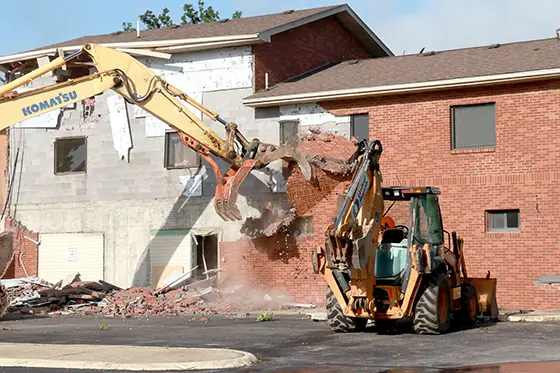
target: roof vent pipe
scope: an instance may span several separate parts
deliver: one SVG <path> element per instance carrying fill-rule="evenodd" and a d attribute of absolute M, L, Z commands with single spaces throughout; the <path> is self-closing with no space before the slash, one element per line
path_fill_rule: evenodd
<path fill-rule="evenodd" d="M 267 71 L 265 74 L 265 89 L 268 89 L 269 87 L 269 76 Z"/>
<path fill-rule="evenodd" d="M 140 20 L 138 17 L 137 22 L 137 38 L 140 38 Z"/>

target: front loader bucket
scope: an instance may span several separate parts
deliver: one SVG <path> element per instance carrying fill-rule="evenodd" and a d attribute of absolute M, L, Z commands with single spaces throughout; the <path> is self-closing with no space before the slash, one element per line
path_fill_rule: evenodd
<path fill-rule="evenodd" d="M 477 292 L 480 310 L 481 315 L 493 318 L 497 318 L 499 313 L 498 308 L 496 295 L 497 283 L 497 279 L 493 278 L 470 278 L 470 283 L 475 287 Z"/>

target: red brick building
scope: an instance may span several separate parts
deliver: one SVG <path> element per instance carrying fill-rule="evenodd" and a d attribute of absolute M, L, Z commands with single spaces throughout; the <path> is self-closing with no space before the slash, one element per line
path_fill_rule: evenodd
<path fill-rule="evenodd" d="M 114 147 L 103 139 L 112 137 L 109 92 L 105 92 L 92 99 L 86 99 L 65 111 L 66 115 L 56 119 L 56 128 L 46 120 L 13 132 L 8 141 L 0 135 L 0 166 L 6 180 L 1 186 L 12 191 L 7 204 L 6 214 L 21 222 L 22 227 L 8 219 L 5 228 L 13 231 L 14 255 L 0 249 L 0 257 L 12 258 L 4 277 L 39 276 L 53 283 L 67 273 L 79 271 L 85 280 L 103 279 L 120 286 L 156 286 L 165 268 L 190 270 L 193 261 L 199 261 L 198 246 L 183 238 L 195 231 L 220 231 L 220 244 L 215 236 L 207 247 L 213 265 L 230 266 L 237 252 L 226 249 L 241 237 L 241 222 L 226 223 L 215 213 L 205 216 L 214 195 L 216 183 L 208 164 L 193 152 L 174 150 L 171 129 L 150 130 L 152 120 L 141 113 L 138 117 L 129 104 L 127 112 L 130 129 L 135 127 L 128 165 L 115 155 L 109 163 L 96 161 L 101 154 L 114 154 Z M 239 124 L 245 136 L 273 143 L 277 140 L 276 133 L 261 125 L 268 118 L 256 118 L 255 111 L 240 104 L 242 98 L 264 88 L 309 71 L 352 59 L 384 57 L 393 54 L 349 7 L 345 4 L 300 10 L 287 10 L 280 13 L 167 28 L 86 36 L 0 58 L 0 66 L 10 81 L 55 58 L 56 53 L 70 54 L 85 43 L 95 43 L 111 48 L 123 49 L 220 115 Z M 71 157 L 63 147 L 77 137 L 84 167 L 60 169 L 57 150 Z M 89 73 L 86 68 L 68 65 L 66 71 L 59 70 L 34 81 L 35 86 L 45 86 Z M 255 179 L 244 183 L 256 199 L 276 198 L 265 181 Z M 203 176 L 199 191 L 185 193 L 182 179 L 198 174 Z M 140 220 L 136 209 L 143 201 L 150 216 Z M 28 149 L 20 148 L 18 137 L 25 133 Z M 155 238 L 161 230 L 168 236 L 164 244 Z M 137 181 L 146 174 L 153 186 Z M 51 147 L 36 147 L 29 144 L 51 144 Z M 4 196 L 0 191 L 0 201 L 4 207 Z M 279 124 L 270 122 L 271 129 Z M 254 269 L 260 273 L 265 267 Z"/>
<path fill-rule="evenodd" d="M 385 185 L 431 185 L 442 189 L 441 204 L 445 230 L 458 232 L 465 240 L 466 259 L 470 275 L 483 278 L 489 270 L 498 281 L 498 305 L 504 309 L 543 309 L 560 307 L 560 283 L 534 284 L 539 277 L 560 274 L 560 251 L 557 226 L 560 216 L 558 184 L 560 180 L 560 156 L 556 151 L 560 144 L 560 39 L 550 39 L 395 57 L 344 62 L 295 82 L 280 84 L 247 98 L 244 104 L 257 108 L 310 103 L 317 104 L 334 116 L 367 115 L 370 139 L 380 139 L 384 149 L 381 162 Z M 314 236 L 292 242 L 285 264 L 259 253 L 259 244 L 245 243 L 245 255 L 254 257 L 255 281 L 272 283 L 294 295 L 298 301 L 321 302 L 325 288 L 321 279 L 311 274 L 309 258 L 312 244 L 322 244 L 324 228 L 330 220 L 335 196 L 331 196 L 307 214 L 314 217 Z"/>

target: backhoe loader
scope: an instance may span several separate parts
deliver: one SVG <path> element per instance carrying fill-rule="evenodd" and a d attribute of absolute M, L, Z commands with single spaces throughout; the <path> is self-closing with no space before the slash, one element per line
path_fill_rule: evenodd
<path fill-rule="evenodd" d="M 454 232 L 444 231 L 438 197 L 441 193 L 438 188 L 428 186 L 416 187 L 383 187 L 379 161 L 382 151 L 382 144 L 377 140 L 373 141 L 363 140 L 349 162 L 354 177 L 339 201 L 337 216 L 325 231 L 325 244 L 312 250 L 312 261 L 314 273 L 323 275 L 328 285 L 326 299 L 328 325 L 336 332 L 361 331 L 371 319 L 380 332 L 411 325 L 417 334 L 440 334 L 448 332 L 453 322 L 462 327 L 474 325 L 479 316 L 497 317 L 496 280 L 491 278 L 473 278 L 468 276 L 463 251 L 464 241 Z M 398 224 L 388 214 L 392 205 L 384 213 L 385 201 L 408 204 L 408 216 L 399 216 L 403 221 Z"/>
<path fill-rule="evenodd" d="M 15 124 L 100 94 L 110 89 L 120 95 L 128 102 L 138 106 L 156 117 L 178 132 L 181 140 L 184 144 L 197 152 L 212 168 L 218 180 L 214 202 L 214 207 L 219 216 L 226 221 L 243 220 L 236 204 L 239 186 L 253 169 L 262 169 L 272 162 L 279 159 L 297 163 L 307 180 L 313 180 L 314 173 L 309 161 L 292 146 L 267 144 L 256 139 L 248 140 L 239 130 L 237 124 L 228 122 L 215 113 L 170 84 L 143 64 L 126 53 L 95 44 L 86 44 L 78 50 L 68 55 L 60 52 L 58 57 L 46 64 L 0 87 L 0 131 Z M 71 63 L 73 67 L 89 69 L 93 67 L 97 69 L 95 73 L 63 81 L 56 84 L 18 93 L 16 89 L 56 69 L 67 68 Z M 211 119 L 220 123 L 225 127 L 225 139 L 220 137 L 183 104 L 189 104 Z M 222 173 L 213 156 L 223 160 L 231 165 L 227 172 Z M 0 289 L 0 314 L 5 308 L 5 297 L 3 289 Z"/>

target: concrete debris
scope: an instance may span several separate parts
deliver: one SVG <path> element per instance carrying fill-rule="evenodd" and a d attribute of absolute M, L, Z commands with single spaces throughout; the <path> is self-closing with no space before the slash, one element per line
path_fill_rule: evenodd
<path fill-rule="evenodd" d="M 313 155 L 311 156 L 307 156 L 308 161 L 313 165 L 320 169 L 329 173 L 343 176 L 347 177 L 352 175 L 352 167 L 346 162 L 342 160 L 332 158 L 320 155 Z"/>
<path fill-rule="evenodd" d="M 309 308 L 308 305 L 291 304 L 286 299 L 256 291 L 239 284 L 221 289 L 217 285 L 217 277 L 215 274 L 197 282 L 190 277 L 190 282 L 176 288 L 166 286 L 156 291 L 152 288 L 134 287 L 122 289 L 103 281 L 80 281 L 79 276 L 74 276 L 77 280 L 62 286 L 64 281 L 52 284 L 36 279 L 22 279 L 10 280 L 10 288 L 0 290 L 6 292 L 8 301 L 4 308 L 9 312 L 27 314 L 39 314 L 56 316 L 72 314 L 119 317 L 129 317 L 147 315 L 180 315 L 228 313 L 237 313 L 251 311 L 260 311 L 265 307 L 278 309 L 287 308 Z M 180 278 L 170 284 L 176 283 Z"/>
<path fill-rule="evenodd" d="M 274 235 L 283 228 L 288 228 L 296 217 L 296 209 L 294 208 L 286 209 L 281 206 L 277 206 L 272 203 L 269 203 L 266 210 L 260 218 L 247 218 L 241 228 L 240 232 L 245 235 L 253 238 L 270 237 Z"/>

